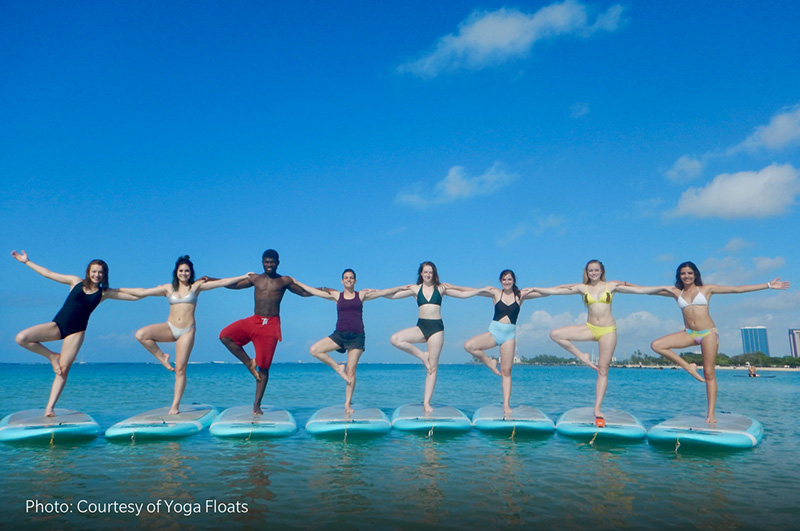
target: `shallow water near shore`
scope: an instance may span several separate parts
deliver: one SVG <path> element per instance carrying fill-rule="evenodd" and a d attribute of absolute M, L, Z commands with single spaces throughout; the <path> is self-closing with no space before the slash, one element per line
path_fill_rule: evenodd
<path fill-rule="evenodd" d="M 474 430 L 460 435 L 407 433 L 395 430 L 378 437 L 313 437 L 301 429 L 290 437 L 244 441 L 214 438 L 207 431 L 176 441 L 116 443 L 102 437 L 78 443 L 0 445 L 3 488 L 0 492 L 0 526 L 19 528 L 99 529 L 135 526 L 155 529 L 229 527 L 368 529 L 560 526 L 582 529 L 685 528 L 794 529 L 800 516 L 797 406 L 800 373 L 776 371 L 771 379 L 734 378 L 735 371 L 718 371 L 719 391 L 718 410 L 750 415 L 764 424 L 765 438 L 755 449 L 732 451 L 653 447 L 646 443 L 587 443 L 559 436 L 491 435 Z M 170 403 L 173 377 L 158 364 L 76 364 L 59 406 L 92 414 L 104 430 L 120 419 Z M 679 413 L 704 414 L 705 386 L 680 370 L 612 369 L 605 407 L 630 411 L 648 428 Z M 554 418 L 572 407 L 590 406 L 593 401 L 595 373 L 588 368 L 515 366 L 512 404 L 530 404 Z M 325 365 L 311 364 L 274 364 L 264 402 L 292 411 L 301 427 L 318 408 L 343 403 L 344 382 Z M 424 371 L 421 365 L 364 365 L 359 366 L 355 405 L 380 408 L 389 415 L 399 405 L 422 400 Z M 221 409 L 251 402 L 255 385 L 244 367 L 235 364 L 191 364 L 184 403 L 209 403 Z M 442 365 L 433 403 L 456 406 L 470 416 L 481 406 L 501 402 L 500 380 L 481 365 Z M 48 365 L 2 365 L 0 372 L 0 413 L 44 406 L 52 376 Z"/>

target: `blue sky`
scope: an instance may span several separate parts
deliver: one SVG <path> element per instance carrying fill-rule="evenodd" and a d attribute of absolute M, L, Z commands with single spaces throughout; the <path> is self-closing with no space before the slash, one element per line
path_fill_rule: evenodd
<path fill-rule="evenodd" d="M 721 334 L 721 352 L 741 354 L 740 325 L 767 325 L 772 355 L 788 355 L 787 328 L 800 327 L 798 277 L 798 197 L 800 193 L 800 42 L 797 2 L 434 2 L 32 2 L 0 4 L 0 155 L 2 248 L 27 250 L 32 260 L 58 272 L 81 274 L 92 257 L 108 261 L 112 286 L 151 286 L 168 282 L 177 256 L 190 254 L 200 275 L 230 276 L 260 269 L 261 251 L 273 247 L 281 253 L 280 271 L 313 285 L 337 286 L 344 267 L 358 271 L 358 286 L 379 288 L 414 282 L 420 261 L 434 260 L 444 281 L 467 286 L 496 285 L 500 269 L 515 269 L 521 287 L 579 281 L 586 260 L 602 259 L 611 278 L 649 285 L 672 283 L 678 262 L 694 260 L 707 282 L 731 285 L 764 282 L 778 276 L 796 283 L 790 291 L 714 296 L 710 309 Z M 13 342 L 17 330 L 52 319 L 66 296 L 67 288 L 35 274 L 8 256 L 1 261 L 0 362 L 40 361 Z M 134 303 L 107 301 L 94 313 L 80 359 L 87 361 L 153 361 L 132 336 L 138 327 L 167 319 L 167 302 L 153 298 Z M 651 340 L 682 328 L 678 307 L 667 298 L 621 295 L 613 302 L 619 330 L 618 359 L 648 348 Z M 567 354 L 547 338 L 549 329 L 586 320 L 580 298 L 561 296 L 525 302 L 520 319 L 519 355 Z M 306 348 L 333 330 L 336 309 L 330 302 L 287 295 L 283 305 L 284 340 L 277 361 L 311 360 Z M 252 313 L 252 292 L 220 289 L 201 294 L 194 361 L 234 360 L 216 340 L 220 328 Z M 410 362 L 414 359 L 388 345 L 390 333 L 416 323 L 416 305 L 410 300 L 380 300 L 366 304 L 367 362 Z M 462 342 L 486 330 L 492 311 L 489 299 L 444 300 L 445 364 L 469 361 Z"/>

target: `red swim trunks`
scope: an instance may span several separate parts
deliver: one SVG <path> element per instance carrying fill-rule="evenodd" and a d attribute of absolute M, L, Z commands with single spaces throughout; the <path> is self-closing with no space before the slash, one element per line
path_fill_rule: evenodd
<path fill-rule="evenodd" d="M 270 368 L 277 344 L 282 339 L 279 316 L 267 318 L 256 315 L 239 320 L 225 327 L 220 333 L 220 338 L 230 338 L 240 347 L 252 342 L 254 346 L 256 363 L 259 368 L 266 370 Z"/>

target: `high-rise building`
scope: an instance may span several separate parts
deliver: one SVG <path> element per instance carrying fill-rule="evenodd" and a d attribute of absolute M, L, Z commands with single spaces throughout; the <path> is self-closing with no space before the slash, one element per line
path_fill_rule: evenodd
<path fill-rule="evenodd" d="M 741 329 L 743 354 L 758 352 L 762 352 L 768 356 L 770 355 L 769 351 L 766 328 L 762 326 L 755 327 L 742 327 Z"/>
<path fill-rule="evenodd" d="M 791 355 L 791 356 L 796 358 L 800 357 L 800 329 L 788 329 Z"/>

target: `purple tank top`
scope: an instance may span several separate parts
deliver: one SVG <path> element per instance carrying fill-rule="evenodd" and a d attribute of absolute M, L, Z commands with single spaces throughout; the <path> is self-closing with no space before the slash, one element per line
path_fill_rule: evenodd
<path fill-rule="evenodd" d="M 344 292 L 341 292 L 337 301 L 337 311 L 338 317 L 336 326 L 336 330 L 341 332 L 364 333 L 364 327 L 362 315 L 363 313 L 363 304 L 357 291 L 356 296 L 352 299 L 344 299 Z"/>

